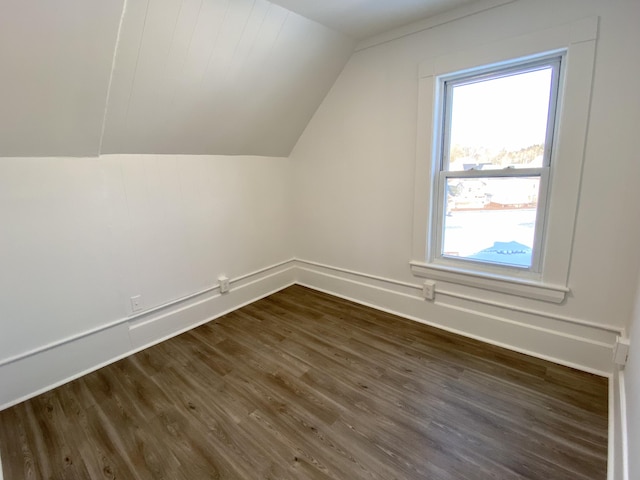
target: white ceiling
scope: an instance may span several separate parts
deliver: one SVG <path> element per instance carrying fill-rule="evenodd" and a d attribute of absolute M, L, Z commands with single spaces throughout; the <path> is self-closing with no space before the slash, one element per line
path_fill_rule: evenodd
<path fill-rule="evenodd" d="M 287 156 L 346 62 L 354 47 L 352 40 L 310 20 L 264 0 L 129 0 L 121 30 L 108 106 L 101 153 L 219 154 Z"/>
<path fill-rule="evenodd" d="M 266 0 L 128 0 L 123 13 L 124 0 L 0 0 L 0 157 L 59 156 L 94 156 L 107 153 L 208 154 L 287 156 L 354 49 L 354 40 Z"/>
<path fill-rule="evenodd" d="M 271 0 L 271 1 L 297 13 L 356 39 L 360 40 L 412 22 L 426 18 L 479 0 Z"/>
<path fill-rule="evenodd" d="M 0 146 L 0 156 L 18 156 L 97 155 L 114 50 L 123 0 L 106 1 L 101 0 L 0 0 Z"/>

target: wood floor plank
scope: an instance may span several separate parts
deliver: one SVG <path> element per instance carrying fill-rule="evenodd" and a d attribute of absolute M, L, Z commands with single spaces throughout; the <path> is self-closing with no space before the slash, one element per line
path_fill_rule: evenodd
<path fill-rule="evenodd" d="M 5 480 L 42 479 L 198 479 L 428 480 L 604 480 L 607 466 L 607 380 L 450 333 L 296 285 L 0 413 L 0 444 Z"/>

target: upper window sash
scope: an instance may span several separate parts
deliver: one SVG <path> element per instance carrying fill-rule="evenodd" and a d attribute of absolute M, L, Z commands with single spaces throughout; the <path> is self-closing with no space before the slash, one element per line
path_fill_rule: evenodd
<path fill-rule="evenodd" d="M 438 77 L 442 94 L 440 121 L 442 125 L 442 136 L 438 156 L 439 161 L 438 170 L 448 170 L 450 157 L 453 92 L 456 87 L 498 79 L 520 74 L 524 74 L 545 69 L 551 69 L 551 88 L 549 98 L 548 111 L 543 159 L 543 166 L 549 166 L 551 162 L 551 157 L 555 127 L 561 66 L 565 53 L 554 53 L 554 54 L 530 60 L 515 62 L 507 66 L 503 65 L 480 68 L 475 71 L 459 72 Z"/>

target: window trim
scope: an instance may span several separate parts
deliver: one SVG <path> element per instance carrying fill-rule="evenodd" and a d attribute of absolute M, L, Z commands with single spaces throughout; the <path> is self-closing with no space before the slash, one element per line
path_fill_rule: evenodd
<path fill-rule="evenodd" d="M 430 241 L 434 246 L 429 261 L 475 271 L 490 271 L 494 269 L 505 272 L 512 268 L 537 274 L 542 271 L 542 265 L 547 206 L 547 200 L 550 189 L 550 169 L 554 138 L 557 134 L 556 121 L 559 110 L 559 92 L 562 79 L 562 67 L 565 60 L 566 50 L 548 55 L 544 54 L 535 58 L 515 59 L 498 66 L 492 65 L 462 72 L 456 72 L 436 77 L 436 94 L 440 103 L 438 110 L 433 115 L 441 132 L 440 139 L 436 138 L 433 168 L 438 170 L 437 177 L 434 181 L 437 186 L 434 204 L 435 216 Z M 551 68 L 550 88 L 543 158 L 543 166 L 539 168 L 467 171 L 463 172 L 449 170 L 450 160 L 453 91 L 457 86 L 470 84 L 538 71 L 546 68 Z M 536 220 L 532 250 L 531 266 L 527 267 L 448 256 L 443 253 L 443 247 L 445 236 L 445 184 L 448 178 L 524 177 L 534 176 L 539 178 L 539 200 L 536 209 Z"/>
<path fill-rule="evenodd" d="M 418 277 L 437 279 L 452 283 L 561 304 L 570 290 L 567 285 L 576 214 L 577 210 L 591 96 L 598 18 L 587 18 L 573 23 L 452 54 L 426 60 L 420 64 L 419 73 L 418 122 L 414 198 L 414 212 L 411 271 Z M 565 53 L 559 89 L 560 103 L 557 108 L 555 129 L 556 133 L 551 171 L 549 175 L 546 233 L 542 246 L 544 253 L 544 264 L 538 272 L 510 266 L 484 264 L 482 269 L 470 269 L 466 260 L 462 266 L 440 261 L 434 253 L 435 246 L 430 229 L 437 214 L 437 195 L 431 185 L 436 185 L 439 169 L 434 168 L 438 152 L 442 125 L 438 123 L 437 115 L 442 109 L 437 78 L 453 73 L 508 65 L 513 63 L 513 59 L 532 60 Z"/>

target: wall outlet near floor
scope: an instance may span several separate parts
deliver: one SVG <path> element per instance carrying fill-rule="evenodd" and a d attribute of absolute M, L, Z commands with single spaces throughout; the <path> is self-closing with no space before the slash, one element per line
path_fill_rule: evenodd
<path fill-rule="evenodd" d="M 133 312 L 137 312 L 142 310 L 142 295 L 135 295 L 137 296 L 133 296 L 130 298 L 132 310 Z"/>
<path fill-rule="evenodd" d="M 422 293 L 424 298 L 428 300 L 434 300 L 435 296 L 436 287 L 436 283 L 434 281 L 430 280 L 425 280 L 423 284 Z"/>
<path fill-rule="evenodd" d="M 218 277 L 220 293 L 226 293 L 229 291 L 230 287 L 230 282 L 229 278 L 223 275 L 219 277 Z"/>

